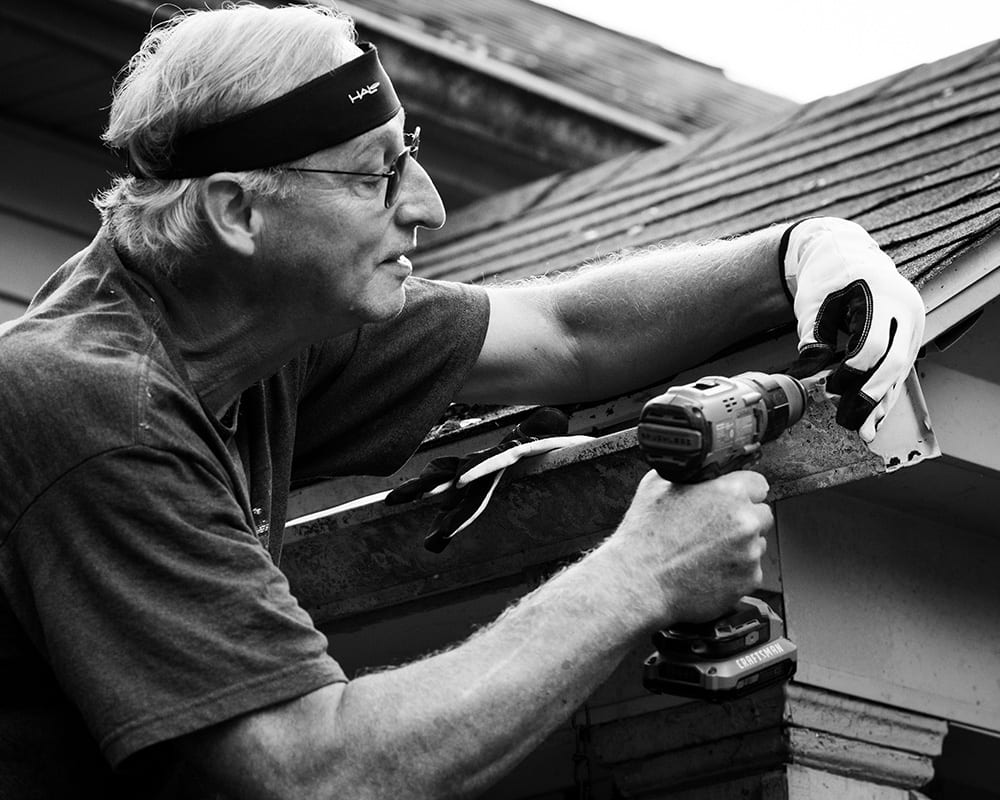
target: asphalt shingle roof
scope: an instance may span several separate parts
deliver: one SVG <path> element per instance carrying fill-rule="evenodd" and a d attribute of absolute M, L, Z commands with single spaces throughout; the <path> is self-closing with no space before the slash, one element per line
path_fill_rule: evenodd
<path fill-rule="evenodd" d="M 416 263 L 420 274 L 467 281 L 510 279 L 568 269 L 618 251 L 673 240 L 695 240 L 734 235 L 810 215 L 835 215 L 854 219 L 868 229 L 911 281 L 921 286 L 960 255 L 989 236 L 1000 220 L 1000 47 L 997 41 L 783 113 L 751 126 L 718 127 L 681 144 L 627 155 L 579 172 L 552 176 L 461 209 L 442 231 L 429 235 Z"/>

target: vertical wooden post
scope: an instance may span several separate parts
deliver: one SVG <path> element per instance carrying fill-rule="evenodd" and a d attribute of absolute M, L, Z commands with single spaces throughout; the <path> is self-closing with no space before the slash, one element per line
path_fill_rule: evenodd
<path fill-rule="evenodd" d="M 609 722 L 595 727 L 592 737 L 596 754 L 613 773 L 620 792 L 627 798 L 690 800 L 914 800 L 933 776 L 933 758 L 938 755 L 948 726 L 941 720 L 793 683 L 723 704 L 694 703 Z"/>

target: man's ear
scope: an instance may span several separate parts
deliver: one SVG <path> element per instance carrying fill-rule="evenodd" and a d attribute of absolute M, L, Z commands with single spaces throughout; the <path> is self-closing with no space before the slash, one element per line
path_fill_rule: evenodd
<path fill-rule="evenodd" d="M 206 178 L 203 189 L 204 208 L 207 225 L 220 245 L 242 255 L 252 255 L 258 245 L 257 236 L 260 228 L 261 220 L 259 209 L 255 208 L 252 196 L 247 192 L 233 173 L 217 173 Z"/>

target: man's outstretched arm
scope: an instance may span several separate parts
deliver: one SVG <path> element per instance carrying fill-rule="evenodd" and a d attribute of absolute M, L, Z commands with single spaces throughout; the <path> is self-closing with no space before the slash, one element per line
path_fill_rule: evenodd
<path fill-rule="evenodd" d="M 328 687 L 183 738 L 177 745 L 180 753 L 229 793 L 242 798 L 457 798 L 477 795 L 533 749 L 593 692 L 637 642 L 653 628 L 680 620 L 703 620 L 716 616 L 761 581 L 760 562 L 772 517 L 764 501 L 768 483 L 757 473 L 739 472 L 698 486 L 676 487 L 649 473 L 619 529 L 597 549 L 561 572 L 463 644 L 423 660 Z"/>
<path fill-rule="evenodd" d="M 837 420 L 869 442 L 893 403 L 923 341 L 924 309 L 920 295 L 866 231 L 848 220 L 818 217 L 767 229 L 738 238 L 702 244 L 668 246 L 633 254 L 561 279 L 546 279 L 491 290 L 491 319 L 484 348 L 462 400 L 498 403 L 556 403 L 603 399 L 664 380 L 746 338 L 796 319 L 799 359 L 793 370 L 800 377 L 835 365 L 827 386 L 842 397 Z"/>
<path fill-rule="evenodd" d="M 784 228 L 776 227 L 738 238 L 705 243 L 668 245 L 616 258 L 563 277 L 545 278 L 490 289 L 491 321 L 479 362 L 460 398 L 467 401 L 546 403 L 575 402 L 605 398 L 654 383 L 702 361 L 746 337 L 794 319 L 791 306 L 783 290 L 778 265 L 779 244 Z"/>

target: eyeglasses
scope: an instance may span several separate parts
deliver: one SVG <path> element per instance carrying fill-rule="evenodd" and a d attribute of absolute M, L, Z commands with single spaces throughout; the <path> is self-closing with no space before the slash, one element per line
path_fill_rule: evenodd
<path fill-rule="evenodd" d="M 386 178 L 385 208 L 390 208 L 397 199 L 409 158 L 417 159 L 420 140 L 420 129 L 418 125 L 412 133 L 404 133 L 404 139 L 406 146 L 392 161 L 387 172 L 376 173 L 299 167 L 290 167 L 282 168 L 283 171 L 335 174 Z"/>

